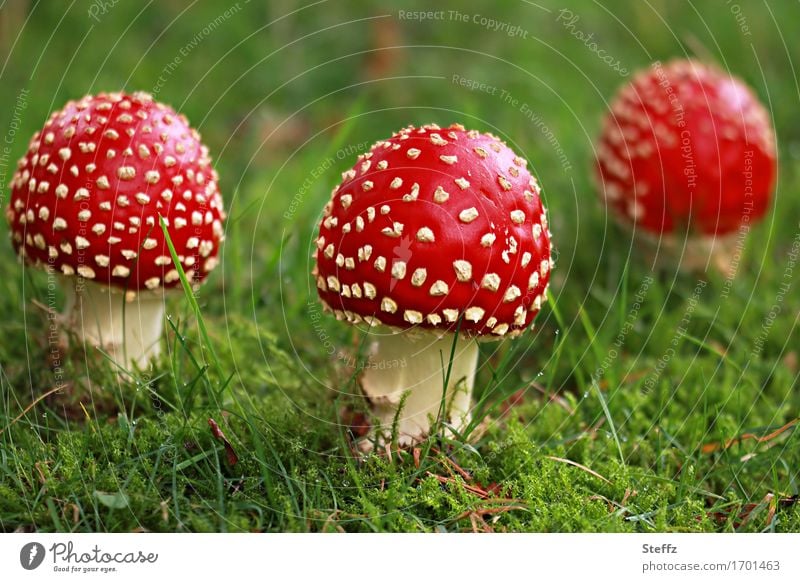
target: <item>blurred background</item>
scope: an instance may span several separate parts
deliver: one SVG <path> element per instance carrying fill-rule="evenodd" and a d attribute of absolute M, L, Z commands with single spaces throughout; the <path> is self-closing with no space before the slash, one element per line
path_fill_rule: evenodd
<path fill-rule="evenodd" d="M 198 296 L 216 345 L 252 395 L 267 381 L 258 370 L 281 365 L 262 337 L 251 346 L 246 324 L 269 332 L 297 369 L 314 379 L 306 401 L 296 393 L 285 395 L 310 422 L 335 423 L 317 397 L 342 366 L 328 355 L 323 334 L 345 354 L 353 344 L 349 330 L 328 317 L 313 318 L 316 293 L 309 276 L 315 225 L 333 186 L 369 145 L 408 124 L 455 123 L 498 134 L 527 160 L 542 184 L 556 248 L 551 304 L 537 318 L 537 330 L 520 340 L 499 381 L 485 367 L 477 392 L 494 385 L 496 403 L 537 377 L 548 390 L 569 395 L 578 415 L 531 420 L 528 438 L 562 443 L 562 435 L 603 423 L 608 410 L 632 437 L 624 455 L 670 480 L 705 439 L 726 439 L 749 427 L 779 426 L 798 416 L 797 289 L 783 296 L 780 314 L 764 333 L 765 321 L 781 287 L 800 211 L 797 192 L 800 133 L 796 2 L 650 0 L 645 2 L 527 0 L 464 2 L 322 0 L 314 2 L 271 1 L 79 0 L 64 2 L 0 0 L 0 154 L 0 201 L 5 206 L 13 164 L 51 112 L 90 92 L 145 90 L 187 116 L 211 150 L 229 215 L 222 262 Z M 653 392 L 636 390 L 663 357 L 698 280 L 669 273 L 647 289 L 647 304 L 601 386 L 609 401 L 587 399 L 590 375 L 601 365 L 631 310 L 632 298 L 651 271 L 636 258 L 630 235 L 613 225 L 592 184 L 595 136 L 615 90 L 652 61 L 688 56 L 716 63 L 747 82 L 770 111 L 777 133 L 781 170 L 773 207 L 750 238 L 729 300 L 722 301 L 720 281 L 709 287 L 691 319 L 691 334 L 702 342 L 681 341 L 681 349 L 655 380 Z M 768 489 L 797 493 L 797 438 L 785 463 L 777 451 L 744 487 L 735 469 L 707 461 L 705 486 L 722 494 L 732 482 L 743 499 L 760 499 Z M 9 244 L 0 244 L 0 299 L 7 333 L 24 333 L 20 313 L 42 290 L 44 277 L 19 268 Z M 23 342 L 0 342 L 0 359 L 12 384 L 36 388 L 48 381 Z M 583 454 L 614 464 L 615 450 L 605 440 Z M 633 442 L 654 427 L 659 436 L 657 451 Z M 759 475 L 781 466 L 773 489 Z M 484 348 L 490 362 L 506 349 Z M 661 440 L 681 453 L 662 454 Z M 695 426 L 683 422 L 698 414 Z"/>
<path fill-rule="evenodd" d="M 214 157 L 231 220 L 222 265 L 210 284 L 225 288 L 225 301 L 233 305 L 282 303 L 286 311 L 301 309 L 309 292 L 306 270 L 310 238 L 317 217 L 339 175 L 366 146 L 408 123 L 458 123 L 499 134 L 528 159 L 541 182 L 552 214 L 559 266 L 554 276 L 554 292 L 559 293 L 567 277 L 578 277 L 578 303 L 597 281 L 613 290 L 630 253 L 630 237 L 614 231 L 592 185 L 593 141 L 609 99 L 634 71 L 655 61 L 692 55 L 716 63 L 747 81 L 770 109 L 778 132 L 783 174 L 771 222 L 797 214 L 795 198 L 781 189 L 785 176 L 794 174 L 800 151 L 800 125 L 797 121 L 798 90 L 793 61 L 799 50 L 781 25 L 795 18 L 796 7 L 789 2 L 753 4 L 656 1 L 651 3 L 575 2 L 566 7 L 557 2 L 428 2 L 401 1 L 372 3 L 344 0 L 303 3 L 284 0 L 223 3 L 163 1 L 101 0 L 60 3 L 9 0 L 0 9 L 0 126 L 10 143 L 12 165 L 50 112 L 87 93 L 114 90 L 146 90 L 186 115 L 201 132 Z M 281 281 L 263 275 L 286 270 L 284 298 L 273 286 Z M 214 312 L 225 305 L 216 301 L 207 307 Z M 10 258 L 10 248 L 1 248 L 0 255 Z"/>

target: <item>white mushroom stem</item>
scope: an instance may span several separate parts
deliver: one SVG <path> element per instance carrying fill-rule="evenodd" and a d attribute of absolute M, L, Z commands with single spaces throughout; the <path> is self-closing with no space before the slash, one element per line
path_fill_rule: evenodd
<path fill-rule="evenodd" d="M 637 229 L 634 235 L 634 241 L 645 253 L 654 266 L 662 270 L 672 270 L 676 269 L 686 272 L 702 272 L 713 268 L 723 276 L 731 278 L 735 276 L 746 239 L 747 231 L 738 231 L 726 235 L 688 236 L 684 237 L 673 235 L 659 236 Z"/>
<path fill-rule="evenodd" d="M 444 409 L 442 418 L 457 430 L 464 428 L 470 421 L 471 398 L 478 357 L 477 341 L 449 333 L 415 332 L 395 333 L 388 332 L 372 339 L 368 352 L 369 357 L 359 384 L 372 408 L 374 429 L 371 438 L 383 443 L 389 442 L 396 417 L 398 443 L 403 446 L 417 442 L 429 435 L 432 424 L 439 416 L 443 400 L 445 377 L 449 378 L 444 396 Z"/>
<path fill-rule="evenodd" d="M 164 314 L 164 295 L 150 292 L 135 293 L 132 300 L 126 300 L 126 293 L 79 278 L 69 278 L 64 285 L 67 298 L 64 316 L 67 325 L 80 338 L 87 348 L 98 347 L 108 353 L 118 365 L 127 370 L 131 370 L 134 364 L 143 369 L 147 368 L 151 360 L 159 356 Z"/>

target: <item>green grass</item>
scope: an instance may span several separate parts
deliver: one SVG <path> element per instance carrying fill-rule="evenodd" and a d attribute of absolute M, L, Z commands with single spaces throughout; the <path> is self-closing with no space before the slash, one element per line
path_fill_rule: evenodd
<path fill-rule="evenodd" d="M 612 225 L 590 184 L 592 142 L 608 99 L 622 79 L 558 22 L 558 3 L 450 3 L 450 8 L 520 24 L 529 36 L 512 38 L 471 23 L 397 20 L 397 9 L 414 9 L 408 2 L 367 10 L 358 2 L 327 3 L 278 19 L 292 8 L 241 2 L 241 8 L 200 42 L 168 77 L 158 97 L 182 110 L 202 132 L 215 157 L 230 217 L 221 265 L 198 294 L 171 297 L 164 355 L 149 372 L 120 372 L 100 353 L 65 352 L 66 391 L 36 400 L 58 383 L 49 355 L 47 314 L 33 302 L 49 305 L 46 275 L 17 265 L 9 244 L 0 246 L 0 531 L 473 531 L 799 531 L 800 441 L 795 425 L 771 434 L 800 416 L 798 373 L 800 293 L 790 251 L 800 229 L 798 93 L 789 30 L 799 11 L 792 3 L 741 6 L 751 34 L 746 37 L 728 7 L 675 3 L 637 4 L 615 15 L 613 5 L 576 4 L 577 25 L 630 70 L 660 59 L 703 51 L 748 81 L 773 112 L 781 156 L 780 179 L 773 209 L 749 237 L 733 286 L 712 274 L 703 288 L 692 275 L 651 273 L 627 234 Z M 356 352 L 358 337 L 314 307 L 309 255 L 316 219 L 341 171 L 353 163 L 357 150 L 407 124 L 434 121 L 495 131 L 524 154 L 543 183 L 558 255 L 550 299 L 533 332 L 514 342 L 483 345 L 476 393 L 482 427 L 468 440 L 429 441 L 416 462 L 411 452 L 361 458 L 351 455 L 345 409 L 360 407 L 347 357 Z M 38 3 L 26 24 L 9 4 L 2 5 L 0 131 L 6 137 L 20 89 L 30 90 L 11 146 L 13 162 L 52 109 L 87 92 L 117 87 L 151 89 L 174 56 L 224 11 L 224 6 L 164 2 L 145 6 L 122 1 L 96 22 L 87 17 L 88 2 L 76 3 L 66 14 L 58 3 Z M 520 105 L 451 83 L 453 73 L 507 90 Z M 240 459 L 233 467 L 207 425 L 210 417 L 220 425 Z M 526 102 L 558 139 L 562 154 L 519 106 Z M 492 491 L 486 500 L 475 489 Z"/>

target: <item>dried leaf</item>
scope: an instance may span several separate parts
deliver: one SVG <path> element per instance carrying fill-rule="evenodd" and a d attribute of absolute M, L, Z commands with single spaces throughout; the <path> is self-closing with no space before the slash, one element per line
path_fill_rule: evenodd
<path fill-rule="evenodd" d="M 793 426 L 800 422 L 800 418 L 796 418 L 774 431 L 763 436 L 759 436 L 752 433 L 746 433 L 738 437 L 735 437 L 723 443 L 717 442 L 704 444 L 701 448 L 702 453 L 708 454 L 720 450 L 725 450 L 745 440 L 754 440 L 758 443 L 762 443 L 767 442 L 775 438 Z"/>
<path fill-rule="evenodd" d="M 212 434 L 216 439 L 221 441 L 225 448 L 228 464 L 233 467 L 238 461 L 238 457 L 231 444 L 218 425 L 212 418 L 208 418 L 208 423 L 211 429 Z"/>

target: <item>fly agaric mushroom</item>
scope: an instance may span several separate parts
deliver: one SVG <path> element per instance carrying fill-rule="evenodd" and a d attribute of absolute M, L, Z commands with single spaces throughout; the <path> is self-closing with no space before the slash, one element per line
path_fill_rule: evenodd
<path fill-rule="evenodd" d="M 624 224 L 635 227 L 636 236 L 667 260 L 665 264 L 675 263 L 687 270 L 704 269 L 709 260 L 723 272 L 730 272 L 732 258 L 741 233 L 746 233 L 750 224 L 763 216 L 768 207 L 776 173 L 774 137 L 768 113 L 744 83 L 715 67 L 692 60 L 674 60 L 663 66 L 659 63 L 640 73 L 616 95 L 604 123 L 598 146 L 598 187 L 615 216 Z"/>
<path fill-rule="evenodd" d="M 7 211 L 13 245 L 24 261 L 62 276 L 68 300 L 63 321 L 87 343 L 107 349 L 118 363 L 144 365 L 159 354 L 164 308 L 163 291 L 181 284 L 159 222 L 162 216 L 188 279 L 198 285 L 215 266 L 225 217 L 217 184 L 217 174 L 197 132 L 189 127 L 186 118 L 144 93 L 103 93 L 67 103 L 64 109 L 51 115 L 43 129 L 34 135 L 11 181 L 11 199 Z"/>
<path fill-rule="evenodd" d="M 368 361 L 359 383 L 378 423 L 374 436 L 385 443 L 396 416 L 400 444 L 410 444 L 427 436 L 443 401 L 445 406 L 443 419 L 458 431 L 469 422 L 472 392 L 478 356 L 477 339 L 515 338 L 530 326 L 545 299 L 552 264 L 550 234 L 538 184 L 527 168 L 527 163 L 496 137 L 454 125 L 445 129 L 431 124 L 420 128 L 409 127 L 372 146 L 344 176 L 325 208 L 316 243 L 314 277 L 323 306 L 338 318 L 369 330 Z"/>

